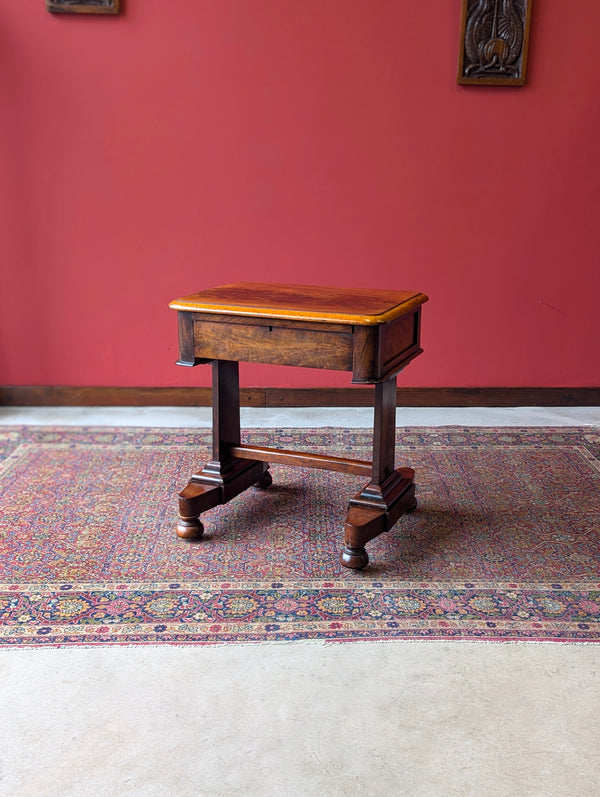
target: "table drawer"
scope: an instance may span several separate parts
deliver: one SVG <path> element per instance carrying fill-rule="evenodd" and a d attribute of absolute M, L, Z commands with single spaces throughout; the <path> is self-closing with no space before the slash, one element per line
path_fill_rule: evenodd
<path fill-rule="evenodd" d="M 278 325 L 217 322 L 194 318 L 194 357 L 205 359 L 215 359 L 308 367 L 323 369 L 352 371 L 352 339 L 351 326 L 347 332 L 287 327 Z"/>

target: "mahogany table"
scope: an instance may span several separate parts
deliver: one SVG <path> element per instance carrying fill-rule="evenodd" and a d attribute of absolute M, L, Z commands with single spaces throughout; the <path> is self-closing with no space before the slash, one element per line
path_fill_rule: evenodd
<path fill-rule="evenodd" d="M 202 512 L 230 500 L 252 485 L 265 488 L 272 484 L 268 463 L 280 463 L 363 475 L 370 480 L 363 490 L 349 501 L 341 559 L 342 565 L 359 570 L 369 563 L 365 543 L 392 527 L 400 516 L 416 507 L 413 469 L 395 467 L 396 374 L 423 351 L 420 347 L 420 308 L 427 298 L 423 293 L 396 291 L 344 289 L 242 282 L 210 289 L 170 302 L 170 307 L 178 312 L 180 357 L 177 365 L 190 366 L 212 362 L 213 441 L 212 457 L 179 494 L 179 521 L 176 534 L 185 539 L 200 539 L 204 530 L 199 518 Z M 240 432 L 239 361 L 299 366 L 352 372 L 352 384 L 375 384 L 373 462 L 267 448 L 242 444 Z"/>

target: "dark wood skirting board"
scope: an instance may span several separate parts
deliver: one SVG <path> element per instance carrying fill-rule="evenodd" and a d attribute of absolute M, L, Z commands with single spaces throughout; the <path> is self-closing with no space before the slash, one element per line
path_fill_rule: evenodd
<path fill-rule="evenodd" d="M 423 407 L 530 406 L 600 406 L 600 388 L 397 388 L 397 406 Z M 268 388 L 267 393 L 267 406 L 373 406 L 373 388 L 290 389 Z"/>
<path fill-rule="evenodd" d="M 0 406 L 211 406 L 211 389 L 207 387 L 79 387 L 57 386 L 0 386 Z M 500 407 L 525 406 L 600 406 L 600 387 L 557 388 L 553 387 L 492 387 L 462 388 L 398 388 L 397 393 L 397 406 L 427 407 L 496 406 Z M 352 407 L 373 405 L 374 389 L 370 387 L 338 388 L 241 388 L 240 400 L 241 406 L 270 407 Z"/>

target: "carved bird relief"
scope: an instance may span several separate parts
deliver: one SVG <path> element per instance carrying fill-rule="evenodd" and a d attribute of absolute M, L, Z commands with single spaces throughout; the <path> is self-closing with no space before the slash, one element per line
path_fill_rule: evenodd
<path fill-rule="evenodd" d="M 526 10 L 526 0 L 475 0 L 469 12 L 465 30 L 465 77 L 519 77 L 520 71 L 519 61 L 523 47 Z"/>

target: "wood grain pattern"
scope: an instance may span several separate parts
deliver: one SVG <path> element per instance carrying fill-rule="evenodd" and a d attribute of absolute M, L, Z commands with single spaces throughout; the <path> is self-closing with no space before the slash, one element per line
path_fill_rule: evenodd
<path fill-rule="evenodd" d="M 304 320 L 365 325 L 383 324 L 418 307 L 429 299 L 421 292 L 401 291 L 389 291 L 292 285 L 275 285 L 260 283 L 241 282 L 209 289 L 172 301 L 169 305 L 170 309 L 200 313 L 212 313 L 294 320 Z"/>
<path fill-rule="evenodd" d="M 317 330 L 290 328 L 279 326 L 204 321 L 201 316 L 197 316 L 194 325 L 194 356 L 199 359 L 214 359 L 219 358 L 249 362 L 285 365 L 292 364 L 302 367 L 349 371 L 352 367 L 352 337 L 350 333 L 328 332 Z M 273 319 L 274 323 L 281 324 L 280 320 Z"/>
<path fill-rule="evenodd" d="M 192 366 L 218 359 L 316 368 L 330 370 L 351 371 L 354 384 L 370 384 L 389 379 L 422 352 L 419 343 L 421 305 L 428 300 L 424 293 L 322 288 L 307 286 L 237 283 L 207 290 L 172 302 L 170 307 L 178 312 L 179 321 L 180 365 Z"/>
<path fill-rule="evenodd" d="M 313 454 L 305 452 L 293 452 L 244 444 L 231 447 L 232 456 L 243 459 L 252 459 L 267 462 L 313 468 L 360 475 L 372 478 L 373 467 L 371 462 L 352 459 Z"/>

